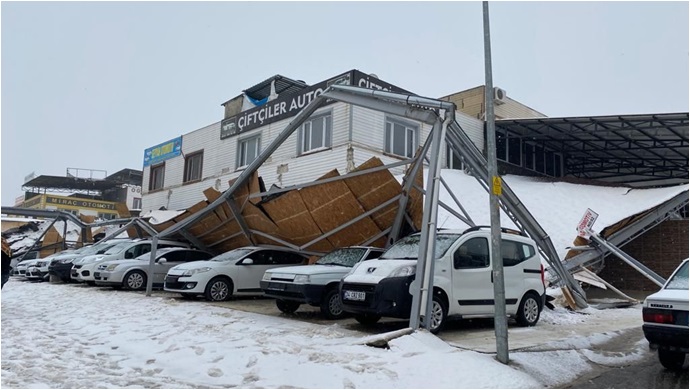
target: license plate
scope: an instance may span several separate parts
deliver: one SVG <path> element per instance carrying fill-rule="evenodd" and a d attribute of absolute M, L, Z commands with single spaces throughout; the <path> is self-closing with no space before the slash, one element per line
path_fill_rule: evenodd
<path fill-rule="evenodd" d="M 359 301 L 364 301 L 366 298 L 366 294 L 365 292 L 355 291 L 351 291 L 345 290 L 344 293 L 344 299 L 348 300 Z"/>

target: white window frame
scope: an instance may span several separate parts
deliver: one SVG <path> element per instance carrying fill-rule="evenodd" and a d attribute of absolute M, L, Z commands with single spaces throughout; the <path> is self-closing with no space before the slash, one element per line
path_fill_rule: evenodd
<path fill-rule="evenodd" d="M 204 151 L 200 150 L 186 155 L 185 160 L 183 178 L 183 183 L 193 182 L 198 181 L 202 179 L 203 161 Z"/>
<path fill-rule="evenodd" d="M 391 155 L 407 158 L 412 158 L 419 144 L 419 135 L 420 129 L 419 125 L 397 119 L 397 118 L 386 117 L 384 128 L 384 152 Z M 394 128 L 396 125 L 404 127 L 405 133 L 405 144 L 404 142 L 405 153 L 409 153 L 411 155 L 401 155 L 394 152 L 395 138 L 395 133 Z M 410 134 L 412 137 L 412 144 L 410 144 Z"/>
<path fill-rule="evenodd" d="M 261 149 L 261 134 L 257 134 L 252 136 L 246 137 L 238 140 L 236 165 L 238 170 L 247 167 L 253 161 L 257 158 L 260 153 Z M 246 145 L 253 141 L 256 141 L 255 151 L 255 157 L 250 161 L 245 161 L 247 156 L 246 149 Z"/>
<path fill-rule="evenodd" d="M 149 171 L 150 175 L 149 182 L 149 191 L 154 191 L 163 189 L 165 184 L 165 162 L 159 164 L 151 166 Z M 161 171 L 161 175 L 160 186 L 156 186 L 154 172 L 160 169 Z"/>
<path fill-rule="evenodd" d="M 298 145 L 298 155 L 308 154 L 309 153 L 329 149 L 332 145 L 332 135 L 333 121 L 332 112 L 331 111 L 319 114 L 318 114 L 311 117 L 303 123 L 299 130 Z M 322 144 L 318 146 L 312 145 L 313 139 L 313 124 L 318 121 L 322 121 Z"/>

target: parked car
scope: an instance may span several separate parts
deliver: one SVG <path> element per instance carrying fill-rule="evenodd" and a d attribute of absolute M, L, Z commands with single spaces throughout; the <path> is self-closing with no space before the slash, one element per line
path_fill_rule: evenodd
<path fill-rule="evenodd" d="M 73 262 L 86 256 L 103 253 L 108 249 L 121 242 L 132 241 L 128 239 L 114 239 L 92 245 L 88 245 L 69 252 L 63 251 L 59 255 L 52 259 L 49 265 L 49 274 L 54 275 L 64 282 L 70 282 L 71 280 L 70 275 Z"/>
<path fill-rule="evenodd" d="M 229 299 L 233 295 L 259 295 L 263 292 L 260 287 L 260 281 L 266 270 L 270 268 L 283 267 L 299 264 L 306 264 L 307 256 L 293 250 L 281 247 L 267 246 L 262 247 L 250 246 L 235 249 L 217 256 L 207 261 L 200 261 L 178 265 L 170 269 L 165 279 L 164 287 L 165 291 L 176 292 L 186 297 L 191 297 L 202 294 L 209 301 L 221 301 Z"/>
<path fill-rule="evenodd" d="M 688 276 L 688 259 L 685 259 L 676 269 L 660 290 L 645 299 L 642 310 L 643 322 L 643 332 L 651 347 L 658 350 L 658 357 L 660 362 L 665 368 L 676 371 L 682 370 L 688 351 L 688 293 L 689 289 Z"/>
<path fill-rule="evenodd" d="M 146 288 L 151 254 L 147 253 L 133 259 L 123 259 L 103 262 L 97 268 L 94 274 L 95 284 L 99 286 L 109 286 L 119 288 L 121 287 L 130 290 L 141 290 Z M 211 253 L 195 249 L 179 248 L 164 248 L 157 251 L 155 261 L 153 267 L 153 286 L 162 288 L 164 283 L 165 277 L 169 269 L 179 264 L 203 260 L 207 260 L 213 257 Z"/>
<path fill-rule="evenodd" d="M 53 259 L 64 253 L 64 251 L 58 253 L 52 254 L 44 258 L 37 259 L 29 264 L 26 265 L 25 277 L 30 280 L 47 281 L 49 278 L 49 267 Z"/>
<path fill-rule="evenodd" d="M 490 247 L 490 230 L 477 226 L 464 231 L 442 230 L 436 234 L 435 256 L 432 303 L 429 330 L 435 333 L 441 329 L 448 318 L 494 317 L 494 303 L 493 277 Z M 420 236 L 416 234 L 402 239 L 392 246 L 377 260 L 370 260 L 359 263 L 343 280 L 340 290 L 344 311 L 355 314 L 355 319 L 364 324 L 376 323 L 382 316 L 401 318 L 409 318 L 412 300 L 409 287 L 415 279 Z M 502 249 L 507 316 L 514 317 L 520 326 L 534 326 L 538 321 L 545 299 L 544 269 L 540 261 L 535 242 L 529 238 L 507 229 L 502 229 Z"/>
<path fill-rule="evenodd" d="M 361 261 L 378 258 L 385 250 L 379 248 L 360 246 L 354 246 L 334 250 L 320 258 L 315 264 L 302 266 L 269 269 L 265 272 L 260 285 L 265 295 L 276 299 L 276 305 L 281 312 L 288 313 L 294 313 L 302 303 L 320 307 L 321 312 L 327 319 L 336 319 L 344 317 L 342 306 L 338 291 L 340 280 L 350 271 L 353 266 Z"/>
<path fill-rule="evenodd" d="M 32 260 L 40 258 L 40 251 L 29 251 L 26 255 L 14 253 L 12 258 L 10 264 L 12 271 L 12 275 L 18 275 L 17 266 L 21 261 Z"/>
<path fill-rule="evenodd" d="M 16 265 L 15 271 L 15 275 L 22 278 L 26 278 L 26 275 L 28 267 L 35 265 L 35 263 L 39 261 L 39 259 L 31 259 L 27 260 L 24 260 L 20 262 Z"/>
<path fill-rule="evenodd" d="M 133 259 L 151 251 L 152 243 L 150 239 L 136 239 L 118 243 L 112 246 L 103 253 L 86 256 L 74 261 L 71 271 L 71 279 L 79 282 L 83 282 L 91 285 L 95 285 L 94 273 L 97 267 L 101 264 L 108 261 L 124 259 Z M 189 248 L 189 244 L 177 241 L 163 240 L 158 240 L 157 250 L 170 247 L 180 247 Z"/>

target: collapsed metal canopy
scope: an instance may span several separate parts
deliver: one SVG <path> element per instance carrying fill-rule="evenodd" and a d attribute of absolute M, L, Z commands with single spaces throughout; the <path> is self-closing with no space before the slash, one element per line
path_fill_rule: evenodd
<path fill-rule="evenodd" d="M 93 191 L 102 192 L 117 186 L 121 182 L 110 180 L 104 180 L 100 179 L 96 180 L 75 177 L 53 176 L 47 175 L 41 175 L 25 183 L 22 187 L 23 190 L 39 193 L 48 192 L 63 192 L 86 191 Z"/>
<path fill-rule="evenodd" d="M 549 150 L 560 152 L 564 155 L 564 174 L 586 179 L 600 180 L 620 184 L 626 184 L 637 187 L 688 183 L 688 113 L 657 114 L 551 118 L 507 119 L 495 121 L 497 130 L 506 130 L 509 135 L 518 136 L 523 142 L 532 142 Z"/>

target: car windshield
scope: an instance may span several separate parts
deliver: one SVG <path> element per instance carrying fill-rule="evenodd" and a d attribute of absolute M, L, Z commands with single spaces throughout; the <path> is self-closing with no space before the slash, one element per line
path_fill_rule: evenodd
<path fill-rule="evenodd" d="M 665 287 L 665 289 L 674 289 L 682 290 L 680 289 L 689 290 L 688 271 L 688 263 L 686 260 L 684 263 L 672 276 Z"/>
<path fill-rule="evenodd" d="M 122 242 L 124 243 L 119 243 L 111 247 L 104 252 L 104 254 L 108 255 L 113 254 L 117 254 L 121 252 L 127 248 L 131 245 L 131 242 Z"/>
<path fill-rule="evenodd" d="M 217 256 L 209 260 L 213 261 L 222 262 L 238 260 L 245 256 L 253 251 L 253 249 L 235 249 Z"/>
<path fill-rule="evenodd" d="M 349 267 L 353 267 L 363 257 L 366 252 L 366 248 L 342 248 L 331 252 L 320 258 L 316 263 L 322 265 L 333 265 Z"/>
<path fill-rule="evenodd" d="M 402 239 L 397 242 L 384 253 L 379 259 L 383 260 L 388 259 L 417 259 L 419 252 L 419 242 L 422 235 L 416 234 Z M 461 235 L 456 234 L 437 234 L 436 238 L 435 253 L 435 258 L 438 259 L 442 257 L 448 249 Z"/>

